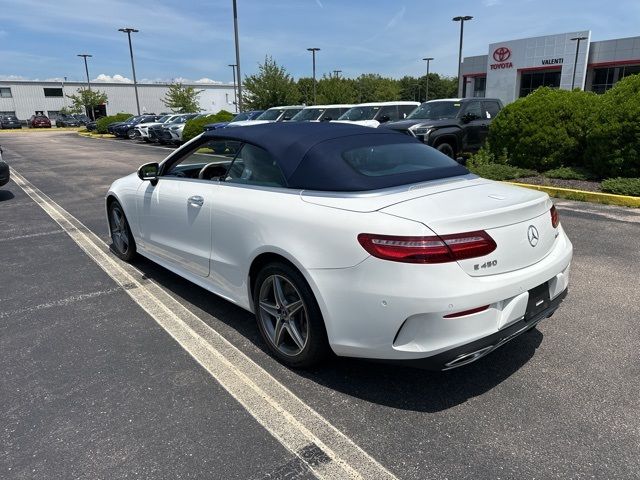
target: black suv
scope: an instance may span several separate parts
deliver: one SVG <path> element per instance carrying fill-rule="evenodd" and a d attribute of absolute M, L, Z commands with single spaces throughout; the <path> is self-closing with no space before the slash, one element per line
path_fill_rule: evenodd
<path fill-rule="evenodd" d="M 22 127 L 21 123 L 19 119 L 13 115 L 0 115 L 0 129 L 21 129 Z"/>
<path fill-rule="evenodd" d="M 487 136 L 490 123 L 503 107 L 500 100 L 488 98 L 466 98 L 464 99 L 449 99 L 433 100 L 423 103 L 404 120 L 381 124 L 379 128 L 388 128 L 415 136 L 426 144 L 435 148 L 452 158 L 456 159 L 464 153 L 477 151 L 482 145 Z"/>

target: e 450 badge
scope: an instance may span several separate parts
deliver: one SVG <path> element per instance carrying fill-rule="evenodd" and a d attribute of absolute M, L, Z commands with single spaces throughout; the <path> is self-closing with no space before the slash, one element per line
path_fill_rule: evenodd
<path fill-rule="evenodd" d="M 497 266 L 497 260 L 490 260 L 492 261 L 488 261 L 481 264 L 475 264 L 474 266 L 474 270 L 478 270 L 490 268 Z"/>

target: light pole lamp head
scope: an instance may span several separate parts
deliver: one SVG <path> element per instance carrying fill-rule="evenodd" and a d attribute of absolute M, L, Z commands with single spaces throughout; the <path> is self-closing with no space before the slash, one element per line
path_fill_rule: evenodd
<path fill-rule="evenodd" d="M 232 67 L 234 68 L 238 65 L 234 64 L 228 64 L 229 67 Z"/>
<path fill-rule="evenodd" d="M 307 50 L 313 52 L 319 51 L 322 49 L 315 47 L 311 47 L 313 48 L 307 48 Z"/>
<path fill-rule="evenodd" d="M 136 29 L 129 27 L 126 27 L 118 29 L 118 31 L 126 33 L 136 33 L 140 31 Z"/>
<path fill-rule="evenodd" d="M 584 36 L 580 36 L 578 37 L 574 37 L 569 40 L 574 41 L 580 41 L 585 40 L 588 38 Z"/>
<path fill-rule="evenodd" d="M 452 19 L 452 20 L 457 22 L 458 21 L 468 21 L 473 19 L 473 16 L 457 16 Z"/>
<path fill-rule="evenodd" d="M 87 57 L 91 57 L 94 55 L 88 54 L 77 54 L 78 57 L 82 57 L 87 58 Z"/>
<path fill-rule="evenodd" d="M 421 60 L 425 61 L 429 61 L 427 62 L 434 60 L 434 58 L 432 57 L 426 57 Z"/>

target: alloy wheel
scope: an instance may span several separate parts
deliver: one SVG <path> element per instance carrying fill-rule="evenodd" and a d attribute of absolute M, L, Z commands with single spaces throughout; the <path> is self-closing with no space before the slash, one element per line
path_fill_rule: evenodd
<path fill-rule="evenodd" d="M 309 318 L 306 306 L 299 291 L 291 281 L 284 276 L 275 274 L 266 278 L 261 286 L 259 294 L 259 318 L 268 339 L 282 354 L 289 356 L 295 356 L 301 353 L 306 346 L 309 339 Z"/>
<path fill-rule="evenodd" d="M 123 255 L 127 253 L 129 249 L 129 236 L 124 215 L 121 209 L 117 205 L 111 209 L 111 220 L 110 224 L 111 228 L 111 236 L 115 247 Z"/>

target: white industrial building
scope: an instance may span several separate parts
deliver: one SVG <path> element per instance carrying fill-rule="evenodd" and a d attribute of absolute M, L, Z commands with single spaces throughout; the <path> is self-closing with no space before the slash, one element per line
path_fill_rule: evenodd
<path fill-rule="evenodd" d="M 591 31 L 585 30 L 545 36 L 497 42 L 488 46 L 488 55 L 465 57 L 462 65 L 463 89 L 463 97 L 482 97 L 499 98 L 506 104 L 526 95 L 541 86 L 546 86 L 568 90 L 572 87 L 602 93 L 611 88 L 616 82 L 629 75 L 640 73 L 640 37 L 625 38 L 602 41 L 591 41 Z M 577 38 L 581 39 L 578 46 Z"/>
<path fill-rule="evenodd" d="M 76 94 L 79 88 L 86 88 L 87 84 L 82 82 L 33 81 L 14 80 L 0 80 L 0 115 L 15 115 L 21 120 L 27 120 L 37 112 L 41 112 L 54 120 L 63 107 L 72 105 L 67 95 Z M 106 93 L 108 101 L 101 109 L 103 114 L 108 115 L 124 112 L 136 114 L 137 110 L 133 83 L 114 83 L 96 82 L 91 84 L 91 88 Z M 235 111 L 235 98 L 233 85 L 219 84 L 184 84 L 202 91 L 198 97 L 200 111 L 215 113 L 221 110 Z M 171 111 L 162 101 L 169 88 L 168 84 L 138 83 L 138 91 L 141 113 L 157 113 Z"/>

